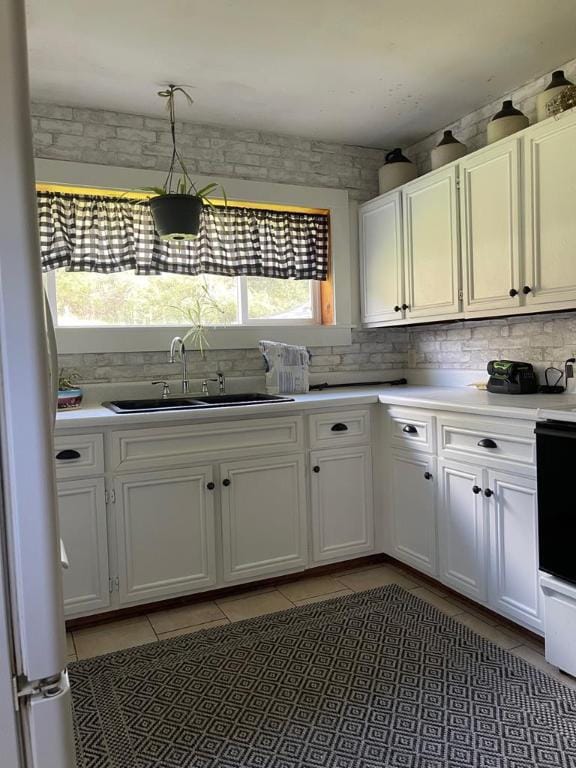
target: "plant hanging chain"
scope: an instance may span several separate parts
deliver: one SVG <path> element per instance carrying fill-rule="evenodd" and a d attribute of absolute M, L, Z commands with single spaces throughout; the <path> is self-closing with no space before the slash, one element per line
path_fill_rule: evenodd
<path fill-rule="evenodd" d="M 166 106 L 169 114 L 169 118 L 172 144 L 172 152 L 171 163 L 165 183 L 165 189 L 171 192 L 174 177 L 176 161 L 179 165 L 184 178 L 181 184 L 177 186 L 177 192 L 179 187 L 185 186 L 184 179 L 188 181 L 191 190 L 197 195 L 197 189 L 190 177 L 182 157 L 177 148 L 176 142 L 175 117 L 175 96 L 177 92 L 182 93 L 191 106 L 194 101 L 183 87 L 170 84 L 166 90 L 157 92 L 160 97 L 167 99 Z M 183 194 L 186 191 L 182 190 Z"/>

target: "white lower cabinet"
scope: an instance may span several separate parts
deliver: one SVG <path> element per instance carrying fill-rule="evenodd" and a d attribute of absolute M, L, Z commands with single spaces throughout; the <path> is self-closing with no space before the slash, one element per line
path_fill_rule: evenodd
<path fill-rule="evenodd" d="M 61 535 L 69 561 L 69 569 L 62 571 L 65 616 L 87 613 L 108 607 L 110 602 L 105 486 L 103 478 L 91 478 L 82 480 L 59 482 L 58 487 L 59 521 Z"/>
<path fill-rule="evenodd" d="M 484 602 L 487 597 L 488 551 L 488 533 L 483 502 L 484 498 L 484 471 L 463 463 L 448 462 L 441 459 L 438 464 L 440 477 L 438 515 L 439 571 L 440 580 L 448 586 L 477 601 Z"/>
<path fill-rule="evenodd" d="M 542 610 L 538 576 L 537 488 L 535 479 L 499 471 L 488 470 L 488 488 L 494 493 L 487 500 L 490 531 L 490 591 L 489 602 L 494 609 L 537 630 L 543 629 Z"/>
<path fill-rule="evenodd" d="M 372 456 L 370 447 L 360 447 L 318 451 L 311 453 L 311 485 L 312 549 L 314 562 L 335 561 L 372 552 L 374 547 L 374 525 L 372 479 Z"/>
<path fill-rule="evenodd" d="M 115 478 L 115 507 L 118 556 L 119 598 L 121 604 L 138 603 L 192 592 L 216 584 L 215 532 L 213 474 L 211 464 L 181 469 L 133 474 Z"/>
<path fill-rule="evenodd" d="M 390 531 L 393 555 L 401 560 L 425 573 L 433 576 L 437 574 L 436 519 L 436 494 L 435 459 L 427 455 L 397 451 L 391 453 L 390 477 L 391 481 L 391 510 Z"/>
<path fill-rule="evenodd" d="M 222 491 L 223 576 L 226 583 L 243 582 L 259 576 L 277 575 L 303 569 L 307 565 L 306 504 L 304 458 L 302 454 L 289 455 L 224 462 L 220 464 Z"/>

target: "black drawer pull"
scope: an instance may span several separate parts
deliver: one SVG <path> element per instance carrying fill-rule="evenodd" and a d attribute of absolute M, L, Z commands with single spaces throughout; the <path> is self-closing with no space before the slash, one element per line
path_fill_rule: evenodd
<path fill-rule="evenodd" d="M 416 427 L 412 425 L 408 424 L 406 424 L 402 429 L 403 432 L 409 434 L 418 434 L 418 431 Z"/>
<path fill-rule="evenodd" d="M 319 473 L 320 471 L 320 466 L 316 465 L 314 466 L 313 467 L 313 472 L 315 473 Z"/>
<path fill-rule="evenodd" d="M 405 311 L 409 309 L 410 308 L 409 305 L 408 305 L 404 303 L 401 308 Z"/>
<path fill-rule="evenodd" d="M 211 481 L 207 483 L 206 488 L 211 491 L 214 490 L 215 486 L 215 483 Z"/>
<path fill-rule="evenodd" d="M 397 312 L 401 311 L 401 307 L 399 305 L 395 305 L 394 310 L 396 312 Z"/>
<path fill-rule="evenodd" d="M 343 432 L 348 431 L 348 427 L 346 424 L 342 423 L 336 423 L 331 427 L 331 431 L 336 432 Z"/>
<path fill-rule="evenodd" d="M 483 438 L 478 442 L 478 446 L 481 447 L 491 449 L 495 449 L 497 448 L 497 444 L 493 439 L 487 438 Z"/>
<path fill-rule="evenodd" d="M 532 288 L 529 286 L 524 286 L 522 290 L 523 294 L 526 295 L 527 295 L 532 292 Z"/>
<path fill-rule="evenodd" d="M 481 493 L 481 489 L 482 490 L 479 486 L 475 485 L 472 488 L 472 492 L 477 495 L 477 494 Z"/>
<path fill-rule="evenodd" d="M 56 454 L 56 460 L 66 461 L 73 460 L 81 458 L 81 454 L 77 450 L 71 449 L 65 449 Z"/>
<path fill-rule="evenodd" d="M 485 497 L 489 498 L 493 496 L 494 494 L 494 493 L 491 489 L 487 488 L 484 492 Z"/>
<path fill-rule="evenodd" d="M 432 478 L 433 477 L 431 472 L 427 471 L 424 474 L 424 478 L 427 480 L 431 480 Z"/>
<path fill-rule="evenodd" d="M 511 288 L 509 292 L 509 296 L 512 297 L 512 298 L 517 296 L 518 294 L 518 290 L 514 288 Z"/>
<path fill-rule="evenodd" d="M 222 481 L 223 486 L 227 487 L 231 485 L 231 483 L 230 479 L 227 478 Z"/>

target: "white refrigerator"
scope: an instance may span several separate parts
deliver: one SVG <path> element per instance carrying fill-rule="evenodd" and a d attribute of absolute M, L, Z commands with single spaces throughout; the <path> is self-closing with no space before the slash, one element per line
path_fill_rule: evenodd
<path fill-rule="evenodd" d="M 67 675 L 61 579 L 61 568 L 52 448 L 52 433 L 55 408 L 51 384 L 58 372 L 50 361 L 36 224 L 34 178 L 29 104 L 24 0 L 0 0 L 0 718 L 0 765 L 4 768 L 73 768 L 75 764 L 72 730 L 71 699 Z"/>

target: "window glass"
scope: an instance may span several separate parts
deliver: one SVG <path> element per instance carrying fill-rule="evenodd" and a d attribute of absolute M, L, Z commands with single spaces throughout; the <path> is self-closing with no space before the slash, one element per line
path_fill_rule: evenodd
<path fill-rule="evenodd" d="M 250 277 L 246 278 L 247 286 L 248 320 L 279 320 L 283 321 L 307 319 L 311 321 L 314 317 L 314 282 L 303 280 L 283 280 L 261 277 Z"/>

